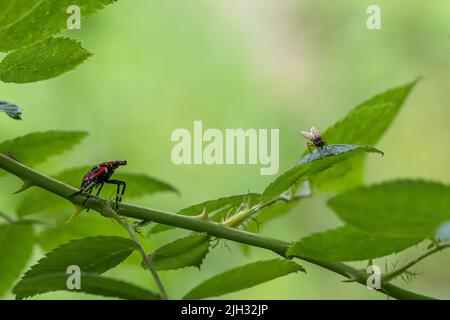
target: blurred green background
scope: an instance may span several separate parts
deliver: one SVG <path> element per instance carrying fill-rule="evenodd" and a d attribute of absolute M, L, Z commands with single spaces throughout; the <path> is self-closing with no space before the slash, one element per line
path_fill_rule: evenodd
<path fill-rule="evenodd" d="M 384 157 L 369 156 L 365 181 L 373 182 L 406 177 L 432 179 L 449 183 L 450 93 L 450 6 L 442 1 L 363 1 L 229 0 L 205 1 L 121 0 L 90 19 L 82 22 L 82 29 L 67 33 L 81 41 L 95 55 L 75 70 L 55 79 L 29 84 L 0 84 L 0 99 L 16 103 L 24 109 L 23 121 L 15 122 L 2 115 L 0 133 L 2 140 L 32 132 L 54 129 L 88 131 L 90 135 L 79 147 L 61 157 L 53 159 L 38 169 L 51 175 L 65 168 L 116 159 L 128 159 L 128 166 L 123 170 L 145 173 L 170 182 L 181 191 L 181 195 L 159 195 L 133 201 L 143 205 L 174 211 L 191 204 L 227 195 L 261 191 L 275 177 L 259 175 L 259 165 L 175 166 L 171 161 L 171 132 L 177 128 L 193 129 L 193 120 L 202 120 L 205 128 L 280 128 L 280 171 L 285 170 L 300 157 L 306 145 L 297 132 L 315 125 L 324 130 L 360 102 L 385 89 L 406 83 L 420 76 L 425 77 L 413 91 L 394 123 L 377 146 L 386 153 Z M 232 299 L 386 299 L 382 295 L 357 284 L 341 283 L 342 277 L 304 262 L 308 274 L 294 274 L 247 290 L 223 296 Z M 231 251 L 218 245 L 206 259 L 200 271 L 194 268 L 160 273 L 171 297 L 179 298 L 200 281 L 234 266 L 274 255 L 258 248 L 245 255 L 239 246 L 229 243 Z M 296 240 L 310 233 L 335 227 L 341 224 L 324 203 L 331 194 L 320 194 L 301 203 L 287 215 L 266 225 L 262 233 L 286 240 Z M 434 256 L 418 265 L 419 276 L 409 284 L 397 279 L 398 284 L 408 289 L 442 298 L 450 298 L 449 254 L 445 252 Z M 108 273 L 144 286 L 154 286 L 148 274 L 138 266 L 126 264 Z M 9 195 L 19 185 L 15 178 L 5 177 L 0 184 L 0 199 L 3 211 L 13 213 L 20 198 Z M 381 6 L 382 29 L 370 31 L 366 26 L 366 9 L 371 3 Z M 149 239 L 149 247 L 156 247 L 181 235 L 183 231 L 172 231 Z M 99 298 L 81 294 L 60 292 L 42 295 L 36 298 Z M 388 260 L 401 261 L 415 256 L 416 248 Z M 377 259 L 377 263 L 384 265 L 386 259 Z M 34 261 L 42 255 L 37 250 Z"/>

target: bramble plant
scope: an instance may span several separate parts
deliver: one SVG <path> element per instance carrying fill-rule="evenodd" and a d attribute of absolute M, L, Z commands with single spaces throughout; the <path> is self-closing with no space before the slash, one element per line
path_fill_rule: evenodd
<path fill-rule="evenodd" d="M 247 288 L 293 273 L 305 271 L 302 260 L 343 276 L 347 281 L 364 285 L 397 299 L 427 299 L 431 298 L 396 286 L 390 282 L 399 277 L 409 279 L 415 275 L 411 268 L 419 261 L 450 246 L 450 187 L 442 183 L 422 180 L 395 180 L 373 185 L 365 185 L 362 178 L 365 159 L 371 153 L 381 158 L 382 152 L 373 147 L 387 130 L 416 84 L 417 80 L 381 93 L 355 107 L 350 113 L 323 132 L 328 144 L 327 148 L 304 153 L 301 159 L 259 192 L 229 196 L 192 205 L 175 213 L 113 201 L 93 195 L 76 194 L 82 177 L 94 164 L 68 169 L 48 175 L 35 171 L 33 167 L 76 146 L 87 136 L 87 132 L 61 131 L 36 132 L 0 143 L 0 176 L 11 174 L 21 179 L 23 184 L 16 193 L 25 192 L 14 216 L 0 212 L 0 239 L 0 297 L 11 290 L 18 300 L 53 291 L 76 291 L 102 296 L 126 299 L 166 299 L 170 298 L 199 299 L 216 297 Z M 38 5 L 32 2 L 8 0 L 0 3 L 0 51 L 9 52 L 0 64 L 0 80 L 7 82 L 31 82 L 54 77 L 74 68 L 91 55 L 72 39 L 53 37 L 65 29 L 66 7 L 77 4 L 86 17 L 114 1 L 108 0 L 39 1 Z M 204 258 L 213 250 L 221 250 L 215 243 L 228 240 L 273 252 L 275 258 L 246 264 L 216 275 L 196 286 L 181 296 L 169 297 L 159 276 L 161 271 L 203 266 Z M 285 215 L 304 199 L 326 191 L 335 194 L 326 202 L 343 223 L 339 228 L 309 235 L 297 241 L 288 242 L 264 236 L 262 228 L 273 219 Z M 114 177 L 127 183 L 126 200 L 162 192 L 179 192 L 172 185 L 147 175 L 117 172 Z M 140 264 L 149 271 L 159 290 L 155 292 L 127 281 L 102 275 L 109 270 L 127 263 Z M 389 256 L 420 244 L 429 244 L 424 253 L 375 277 L 372 259 Z M 189 230 L 190 234 L 170 242 L 151 252 L 147 251 L 146 240 L 174 228 Z M 44 257 L 22 275 L 36 246 L 47 252 Z M 20 118 L 21 109 L 10 103 L 0 103 L 0 110 L 14 118 Z M 66 210 L 73 203 L 76 216 L 86 209 L 98 212 L 84 213 L 68 224 Z M 80 278 L 74 286 L 69 286 L 70 270 L 81 270 Z M 344 262 L 367 261 L 370 268 L 358 269 Z M 135 250 L 140 254 L 140 259 L 128 259 Z M 54 213 L 51 217 L 41 214 L 38 219 L 31 217 L 39 213 Z M 37 22 L 43 23 L 40 28 L 35 27 Z M 16 10 L 1 10 L 8 7 Z"/>

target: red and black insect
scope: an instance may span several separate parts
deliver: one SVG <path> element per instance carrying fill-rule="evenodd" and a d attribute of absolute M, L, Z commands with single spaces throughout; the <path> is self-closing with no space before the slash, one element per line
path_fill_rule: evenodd
<path fill-rule="evenodd" d="M 98 165 L 86 173 L 82 181 L 81 188 L 79 191 L 71 195 L 71 197 L 82 193 L 87 191 L 88 195 L 84 201 L 83 206 L 89 198 L 89 194 L 91 194 L 94 189 L 98 189 L 97 190 L 96 196 L 98 196 L 103 188 L 104 184 L 113 184 L 117 186 L 116 197 L 115 201 L 117 206 L 121 202 L 125 192 L 126 187 L 126 183 L 123 181 L 114 179 L 110 179 L 113 174 L 118 167 L 127 165 L 127 161 L 112 161 L 108 162 L 105 162 Z"/>

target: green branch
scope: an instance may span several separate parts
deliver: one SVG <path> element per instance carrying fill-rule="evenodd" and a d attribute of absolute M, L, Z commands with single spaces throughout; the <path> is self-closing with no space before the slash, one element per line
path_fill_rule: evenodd
<path fill-rule="evenodd" d="M 288 199 L 284 196 L 280 196 L 276 198 L 265 203 L 256 205 L 250 208 L 244 206 L 244 208 L 239 208 L 237 213 L 233 215 L 221 222 L 222 225 L 228 227 L 235 228 L 239 226 L 249 219 L 255 219 L 252 217 L 263 209 L 271 206 L 281 201 L 288 202 L 295 199 Z"/>
<path fill-rule="evenodd" d="M 106 206 L 103 211 L 104 216 L 112 218 L 118 222 L 122 226 L 126 229 L 132 239 L 136 244 L 141 255 L 157 285 L 159 289 L 162 300 L 168 300 L 168 297 L 164 287 L 160 279 L 155 266 L 153 262 L 146 253 L 143 246 L 137 237 L 135 232 L 133 229 L 122 216 L 116 213 L 110 206 Z"/>
<path fill-rule="evenodd" d="M 122 216 L 143 220 L 148 220 L 185 229 L 208 234 L 215 237 L 234 241 L 269 250 L 286 258 L 293 258 L 286 253 L 291 246 L 291 243 L 231 228 L 204 218 L 202 215 L 196 217 L 181 215 L 154 209 L 131 205 L 124 204 L 120 204 L 116 212 Z M 76 205 L 81 206 L 86 198 L 84 194 L 73 197 L 69 196 L 79 190 L 62 182 L 42 174 L 0 153 L 0 168 L 5 170 L 22 179 L 25 185 L 37 186 L 62 197 L 72 202 Z M 349 266 L 343 263 L 335 262 L 327 262 L 300 256 L 295 257 L 332 271 L 361 284 L 366 285 L 368 275 L 362 271 Z M 378 290 L 396 299 L 433 299 L 429 297 L 413 293 L 390 284 L 386 283 Z M 96 211 L 103 215 L 108 215 L 104 210 L 109 205 L 109 201 L 99 197 L 91 196 L 87 201 L 85 205 L 86 207 Z"/>

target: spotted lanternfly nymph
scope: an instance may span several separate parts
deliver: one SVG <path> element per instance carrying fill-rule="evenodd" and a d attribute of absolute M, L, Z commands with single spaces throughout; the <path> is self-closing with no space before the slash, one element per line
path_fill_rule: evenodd
<path fill-rule="evenodd" d="M 126 183 L 120 180 L 110 179 L 113 174 L 118 167 L 127 165 L 127 161 L 112 161 L 108 162 L 105 162 L 98 165 L 85 174 L 82 181 L 80 190 L 77 192 L 71 195 L 71 197 L 82 193 L 87 191 L 88 197 L 84 200 L 83 205 L 86 203 L 90 195 L 94 189 L 98 189 L 96 195 L 97 196 L 99 195 L 105 183 L 106 184 L 113 184 L 117 186 L 116 197 L 115 201 L 117 206 L 122 200 L 126 187 Z"/>
<path fill-rule="evenodd" d="M 310 152 L 311 153 L 312 152 L 311 147 L 315 147 L 319 151 L 319 153 L 322 148 L 326 147 L 327 144 L 325 140 L 321 135 L 319 129 L 315 127 L 312 127 L 310 131 L 300 131 L 300 135 L 301 135 L 306 139 L 308 140 L 307 145 Z"/>

